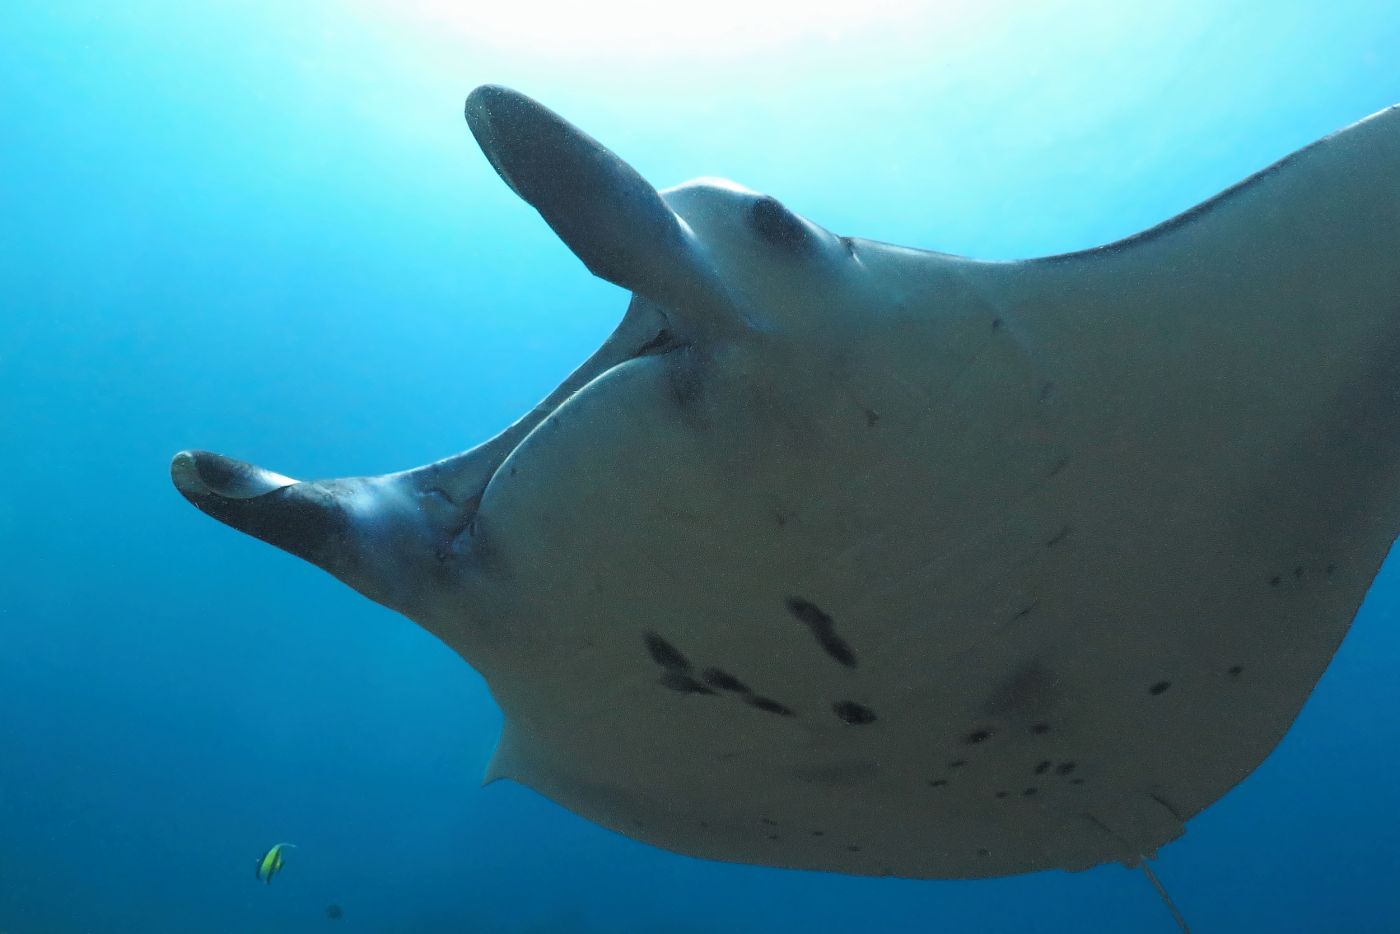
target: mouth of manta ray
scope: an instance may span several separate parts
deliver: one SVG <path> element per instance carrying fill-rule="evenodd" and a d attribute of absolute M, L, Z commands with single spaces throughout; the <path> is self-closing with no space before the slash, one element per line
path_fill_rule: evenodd
<path fill-rule="evenodd" d="M 425 469 L 451 475 L 461 468 L 476 479 L 464 488 L 445 482 L 426 482 L 420 492 L 441 498 L 445 506 L 457 512 L 461 518 L 447 529 L 440 556 L 457 551 L 463 536 L 471 537 L 479 502 L 503 463 L 564 403 L 596 381 L 634 360 L 670 354 L 690 348 L 692 341 L 677 334 L 664 311 L 653 306 L 643 315 L 628 314 L 605 344 L 529 412 L 497 436 L 472 449 Z M 189 450 L 179 452 L 171 462 L 171 476 L 178 490 L 201 511 L 264 540 L 309 558 L 300 548 L 290 547 L 287 539 L 301 538 L 285 526 L 309 518 L 307 513 L 282 513 L 274 524 L 281 529 L 269 528 L 255 502 L 280 491 L 307 490 L 307 496 L 317 500 L 339 498 L 347 481 L 300 481 L 255 465 L 209 451 Z M 640 340 L 637 331 L 650 335 Z"/>
<path fill-rule="evenodd" d="M 492 449 L 488 469 L 474 496 L 465 504 L 468 508 L 467 525 L 471 525 L 481 498 L 501 467 L 529 436 L 545 422 L 567 401 L 620 368 L 634 361 L 648 357 L 661 357 L 688 349 L 692 342 L 677 335 L 662 310 L 654 309 L 661 322 L 650 338 L 618 358 L 609 353 L 610 346 L 625 327 L 626 321 L 600 350 L 576 370 L 554 391 L 525 416 L 500 435 L 475 450 Z"/>

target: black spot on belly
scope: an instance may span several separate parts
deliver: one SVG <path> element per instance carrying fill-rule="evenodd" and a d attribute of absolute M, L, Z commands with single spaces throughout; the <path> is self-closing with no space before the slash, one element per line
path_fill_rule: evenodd
<path fill-rule="evenodd" d="M 833 703 L 832 707 L 838 718 L 849 724 L 856 725 L 862 725 L 872 723 L 878 719 L 876 714 L 870 709 L 854 701 L 846 700 Z"/>
<path fill-rule="evenodd" d="M 756 695 L 747 695 L 744 700 L 749 705 L 766 712 L 788 717 L 795 716 L 794 711 L 774 699 Z"/>
<path fill-rule="evenodd" d="M 872 427 L 879 421 L 880 417 L 878 413 L 871 409 L 867 408 L 863 410 L 868 428 Z"/>
<path fill-rule="evenodd" d="M 1035 735 L 1044 735 L 1050 731 L 1050 724 L 1043 722 L 1035 723 L 1031 728 L 1031 732 Z"/>
<path fill-rule="evenodd" d="M 1227 672 L 1232 677 L 1240 675 L 1244 668 L 1240 665 L 1232 665 Z"/>
<path fill-rule="evenodd" d="M 1054 671 L 1035 660 L 1030 660 L 1008 673 L 985 700 L 983 707 L 985 713 L 992 717 L 1006 717 L 1025 722 L 1037 723 L 1044 721 L 1044 714 L 1052 709 L 1058 693 L 1057 679 Z"/>
<path fill-rule="evenodd" d="M 813 603 L 801 597 L 793 596 L 786 599 L 787 608 L 797 619 L 808 627 L 824 651 L 839 663 L 850 668 L 856 667 L 857 662 L 855 653 L 848 643 L 836 633 L 833 619 Z"/>
<path fill-rule="evenodd" d="M 1167 681 L 1159 681 L 1151 686 L 1149 689 L 1149 693 L 1155 696 L 1157 695 L 1161 695 L 1171 687 L 1171 682 Z"/>
<path fill-rule="evenodd" d="M 653 660 L 659 665 L 669 669 L 680 671 L 689 671 L 692 667 L 690 662 L 676 647 L 654 632 L 648 631 L 643 634 L 646 647 Z"/>
<path fill-rule="evenodd" d="M 994 731 L 983 729 L 979 729 L 970 733 L 965 737 L 965 741 L 969 744 L 979 744 L 984 742 L 989 739 L 994 735 Z"/>
<path fill-rule="evenodd" d="M 945 779 L 938 779 L 932 780 L 927 783 L 932 787 L 937 788 L 946 786 L 949 782 Z"/>
<path fill-rule="evenodd" d="M 1048 760 L 1043 760 L 1037 764 L 1034 770 L 1034 774 L 1039 775 L 1043 774 L 1050 769 L 1052 763 Z"/>
<path fill-rule="evenodd" d="M 1076 763 L 1072 761 L 1065 761 L 1056 766 L 1055 770 L 1057 774 L 1063 776 L 1073 772 L 1076 767 Z"/>
<path fill-rule="evenodd" d="M 751 693 L 750 689 L 741 681 L 723 670 L 716 668 L 707 668 L 702 674 L 703 680 L 711 686 L 718 689 L 740 693 Z"/>
<path fill-rule="evenodd" d="M 958 759 L 952 761 L 948 763 L 948 768 L 959 768 L 966 765 L 966 760 L 962 759 Z"/>
<path fill-rule="evenodd" d="M 1053 536 L 1046 542 L 1046 548 L 1052 548 L 1064 540 L 1069 534 L 1071 530 L 1069 526 L 1065 525 Z"/>
<path fill-rule="evenodd" d="M 687 694 L 714 695 L 716 692 L 700 682 L 677 670 L 672 669 L 664 672 L 659 680 L 661 685 L 671 690 Z"/>

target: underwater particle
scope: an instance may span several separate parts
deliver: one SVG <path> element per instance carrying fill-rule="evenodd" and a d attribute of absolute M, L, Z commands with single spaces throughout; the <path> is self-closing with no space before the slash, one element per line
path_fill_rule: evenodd
<path fill-rule="evenodd" d="M 331 920 L 341 920 L 343 917 L 343 909 L 338 904 L 332 903 L 325 910 L 326 917 Z"/>

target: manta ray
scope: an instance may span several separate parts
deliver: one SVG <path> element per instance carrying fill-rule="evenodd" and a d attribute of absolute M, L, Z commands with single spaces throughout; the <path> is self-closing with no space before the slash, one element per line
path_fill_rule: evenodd
<path fill-rule="evenodd" d="M 178 491 L 208 515 L 305 559 L 426 628 L 482 674 L 505 719 L 486 779 L 513 778 L 591 821 L 636 839 L 696 857 L 853 874 L 970 879 L 1115 862 L 1139 866 L 1265 759 L 1287 731 L 1345 634 L 1400 527 L 1400 107 L 1388 109 L 1305 148 L 1185 213 L 1128 239 L 1080 252 L 1021 261 L 983 261 L 835 235 L 768 196 L 713 178 L 658 191 L 613 152 L 526 95 L 486 85 L 469 95 L 465 118 L 491 166 L 594 274 L 632 293 L 619 327 L 560 387 L 492 440 L 433 464 L 383 476 L 302 482 L 212 452 L 181 451 L 170 468 Z"/>

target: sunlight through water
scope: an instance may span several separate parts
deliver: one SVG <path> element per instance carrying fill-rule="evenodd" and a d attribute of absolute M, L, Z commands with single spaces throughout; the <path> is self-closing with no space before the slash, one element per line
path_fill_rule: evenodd
<path fill-rule="evenodd" d="M 978 8 L 963 0 L 918 3 L 907 0 L 872 0 L 855 4 L 841 0 L 754 2 L 747 0 L 712 0 L 703 4 L 668 4 L 635 0 L 602 0 L 586 3 L 533 0 L 526 2 L 464 4 L 450 0 L 409 0 L 394 7 L 392 16 L 511 53 L 552 58 L 650 61 L 684 58 L 724 59 L 737 58 L 811 43 L 849 40 L 869 31 L 895 32 L 913 25 L 950 27 Z"/>

